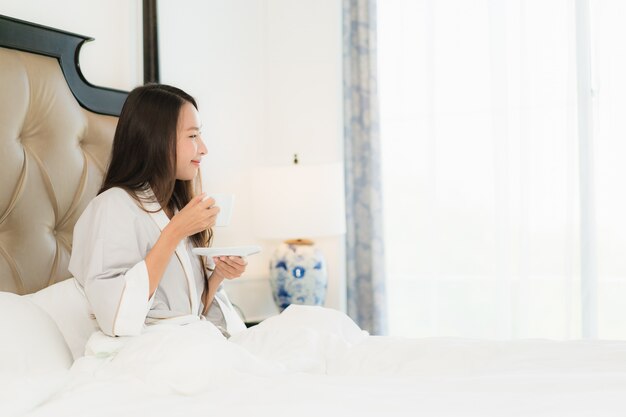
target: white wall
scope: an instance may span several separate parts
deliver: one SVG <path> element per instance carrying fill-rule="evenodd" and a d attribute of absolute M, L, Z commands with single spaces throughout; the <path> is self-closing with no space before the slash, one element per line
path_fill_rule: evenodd
<path fill-rule="evenodd" d="M 143 81 L 142 50 L 142 17 L 140 0 L 47 0 L 0 0 L 0 14 L 35 23 L 95 38 L 96 39 L 83 45 L 80 56 L 81 69 L 87 81 L 95 85 L 125 90 L 130 90 Z"/>
<path fill-rule="evenodd" d="M 278 241 L 263 241 L 254 235 L 252 221 L 254 206 L 265 202 L 251 200 L 250 177 L 258 165 L 288 163 L 296 152 L 304 164 L 342 161 L 341 2 L 333 0 L 188 0 L 183 4 L 166 0 L 158 2 L 161 69 L 161 81 L 182 87 L 197 98 L 203 121 L 203 134 L 210 152 L 203 162 L 204 189 L 213 192 L 233 192 L 237 196 L 231 224 L 228 228 L 217 229 L 215 245 L 261 244 L 263 253 L 249 258 L 247 278 L 231 283 L 228 290 L 235 302 L 241 301 L 250 316 L 264 315 L 274 309 L 266 280 L 268 275 L 268 260 Z M 327 258 L 329 273 L 329 288 L 326 306 L 345 310 L 345 240 L 343 236 L 315 240 Z M 249 297 L 253 292 L 261 292 L 258 297 Z"/>

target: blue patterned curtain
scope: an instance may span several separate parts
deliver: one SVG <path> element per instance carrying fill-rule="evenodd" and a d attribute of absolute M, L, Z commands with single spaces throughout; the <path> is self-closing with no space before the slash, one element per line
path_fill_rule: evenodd
<path fill-rule="evenodd" d="M 373 334 L 386 334 L 387 328 L 382 209 L 379 123 L 376 64 L 376 0 L 344 0 L 343 5 L 344 125 L 347 233 L 347 280 L 348 314 L 364 329 Z"/>

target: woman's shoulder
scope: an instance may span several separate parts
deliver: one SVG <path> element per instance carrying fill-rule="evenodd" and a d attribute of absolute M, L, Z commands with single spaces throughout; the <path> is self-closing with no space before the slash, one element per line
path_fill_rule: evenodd
<path fill-rule="evenodd" d="M 76 243 L 77 237 L 84 236 L 103 236 L 115 231 L 124 230 L 132 230 L 137 220 L 142 217 L 143 210 L 137 204 L 132 196 L 126 191 L 120 188 L 112 188 L 103 192 L 92 199 L 81 214 L 74 227 L 74 238 Z"/>
<path fill-rule="evenodd" d="M 89 207 L 93 210 L 97 210 L 103 208 L 111 208 L 135 210 L 141 210 L 136 199 L 131 196 L 127 190 L 119 187 L 112 187 L 103 192 L 98 195 L 89 203 Z"/>

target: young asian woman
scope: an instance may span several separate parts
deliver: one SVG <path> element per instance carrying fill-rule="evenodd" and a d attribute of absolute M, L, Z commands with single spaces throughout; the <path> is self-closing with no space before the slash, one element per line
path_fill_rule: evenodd
<path fill-rule="evenodd" d="M 146 326 L 163 320 L 210 319 L 226 336 L 242 330 L 246 327 L 235 311 L 222 286 L 223 280 L 239 278 L 246 269 L 246 259 L 239 257 L 221 257 L 213 259 L 214 269 L 208 268 L 204 260 L 191 253 L 191 248 L 210 246 L 219 208 L 201 192 L 200 165 L 208 150 L 202 138 L 200 117 L 195 99 L 178 88 L 158 83 L 139 87 L 130 92 L 121 112 L 114 137 L 109 165 L 99 194 L 90 202 L 75 225 L 69 269 L 83 289 L 101 330 L 110 336 L 137 335 Z"/>

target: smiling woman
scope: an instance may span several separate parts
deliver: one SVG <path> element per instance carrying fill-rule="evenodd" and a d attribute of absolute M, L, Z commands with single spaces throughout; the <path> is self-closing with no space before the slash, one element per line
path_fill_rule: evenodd
<path fill-rule="evenodd" d="M 215 201 L 202 195 L 199 172 L 200 159 L 208 152 L 200 136 L 200 119 L 194 98 L 178 88 L 166 85 L 150 84 L 134 89 L 129 95 L 122 110 L 114 138 L 110 164 L 99 194 L 88 206 L 76 225 L 69 269 L 83 287 L 101 329 L 108 335 L 132 335 L 140 333 L 145 323 L 186 316 L 186 320 L 209 319 L 227 335 L 245 328 L 222 288 L 222 280 L 237 278 L 245 271 L 246 261 L 240 257 L 214 258 L 215 268 L 209 271 L 203 259 L 193 255 L 191 247 L 209 247 L 219 208 L 214 206 Z"/>

